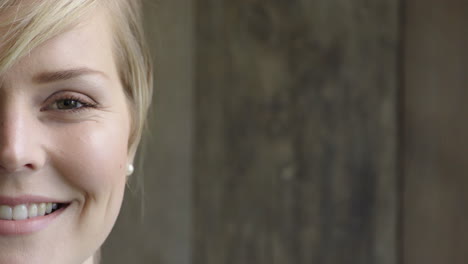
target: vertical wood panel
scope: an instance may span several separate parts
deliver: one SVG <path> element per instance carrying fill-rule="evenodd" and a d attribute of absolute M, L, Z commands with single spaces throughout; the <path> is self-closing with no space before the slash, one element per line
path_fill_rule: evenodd
<path fill-rule="evenodd" d="M 404 200 L 405 208 L 404 234 L 405 264 L 421 263 L 432 264 L 446 263 L 457 264 L 466 263 L 468 258 L 468 231 L 466 224 L 468 217 L 466 211 L 468 178 L 465 174 L 468 170 L 468 157 L 466 153 L 468 146 L 468 103 L 468 80 L 467 76 L 468 64 L 468 2 L 461 0 L 440 1 L 436 0 L 406 0 L 407 20 L 405 55 L 406 80 L 405 133 L 406 150 L 405 167 L 406 175 Z"/>
<path fill-rule="evenodd" d="M 397 106 L 399 39 L 399 1 L 386 0 L 370 1 L 289 0 L 285 1 L 245 0 L 197 0 L 196 124 L 194 226 L 194 264 L 245 264 L 258 263 L 295 264 L 368 263 L 397 264 L 397 215 L 398 211 L 397 168 Z"/>

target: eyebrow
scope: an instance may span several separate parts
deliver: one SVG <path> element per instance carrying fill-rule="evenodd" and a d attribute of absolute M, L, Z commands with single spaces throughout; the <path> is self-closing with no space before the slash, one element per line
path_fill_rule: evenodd
<path fill-rule="evenodd" d="M 108 78 L 106 74 L 100 71 L 95 70 L 88 68 L 77 68 L 75 69 L 70 69 L 58 71 L 48 72 L 44 72 L 37 75 L 33 77 L 33 81 L 36 83 L 47 83 L 61 81 L 68 80 L 80 77 L 84 75 L 100 75 L 106 78 Z"/>

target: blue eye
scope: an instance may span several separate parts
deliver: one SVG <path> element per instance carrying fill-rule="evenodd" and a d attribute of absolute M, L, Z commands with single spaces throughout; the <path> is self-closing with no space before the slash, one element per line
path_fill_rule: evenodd
<path fill-rule="evenodd" d="M 82 99 L 81 96 L 67 94 L 65 95 L 61 95 L 53 97 L 48 101 L 50 102 L 44 110 L 51 110 L 67 112 L 74 112 L 79 111 L 86 110 L 97 107 L 97 103 L 96 103 L 90 99 Z"/>
<path fill-rule="evenodd" d="M 58 110 L 70 110 L 84 107 L 85 105 L 85 104 L 77 100 L 73 99 L 60 99 L 55 103 Z"/>
<path fill-rule="evenodd" d="M 79 112 L 92 109 L 90 108 L 96 108 L 100 105 L 88 96 L 74 93 L 70 92 L 59 92 L 52 95 L 46 100 L 45 105 L 40 111 L 47 111 L 49 110 L 57 112 Z"/>

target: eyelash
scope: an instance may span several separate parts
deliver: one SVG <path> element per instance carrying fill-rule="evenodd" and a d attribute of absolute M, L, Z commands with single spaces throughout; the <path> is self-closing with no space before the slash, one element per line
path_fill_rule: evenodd
<path fill-rule="evenodd" d="M 57 96 L 57 98 L 53 98 L 53 102 L 45 109 L 48 110 L 52 110 L 62 112 L 68 112 L 75 113 L 84 111 L 89 110 L 92 108 L 96 108 L 97 107 L 97 103 L 92 102 L 88 102 L 91 100 L 84 100 L 81 98 L 77 96 L 71 95 L 65 95 L 61 96 Z M 80 106 L 75 108 L 69 109 L 59 109 L 57 105 L 59 102 L 68 101 L 74 101 L 80 105 Z"/>

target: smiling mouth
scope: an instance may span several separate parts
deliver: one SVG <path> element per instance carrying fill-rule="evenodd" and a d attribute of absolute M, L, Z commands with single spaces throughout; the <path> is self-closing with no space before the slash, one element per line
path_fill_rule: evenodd
<path fill-rule="evenodd" d="M 65 207 L 69 204 L 61 203 L 30 203 L 28 204 L 21 204 L 14 206 L 0 205 L 0 220 L 12 220 L 16 221 L 30 219 L 45 216 L 53 213 Z"/>

